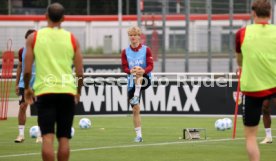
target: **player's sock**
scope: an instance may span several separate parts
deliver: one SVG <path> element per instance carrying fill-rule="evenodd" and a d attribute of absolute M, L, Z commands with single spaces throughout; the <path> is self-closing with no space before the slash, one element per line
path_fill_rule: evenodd
<path fill-rule="evenodd" d="M 272 138 L 271 129 L 272 128 L 265 128 L 266 136 L 266 137 L 271 138 Z"/>
<path fill-rule="evenodd" d="M 135 127 L 136 136 L 138 137 L 142 137 L 142 132 L 141 127 L 137 127 L 136 129 Z"/>
<path fill-rule="evenodd" d="M 139 97 L 141 88 L 141 85 L 136 85 L 135 88 L 134 96 L 135 96 Z"/>
<path fill-rule="evenodd" d="M 24 136 L 24 132 L 25 126 L 23 125 L 19 125 L 18 127 L 19 131 L 19 135 L 22 136 Z"/>

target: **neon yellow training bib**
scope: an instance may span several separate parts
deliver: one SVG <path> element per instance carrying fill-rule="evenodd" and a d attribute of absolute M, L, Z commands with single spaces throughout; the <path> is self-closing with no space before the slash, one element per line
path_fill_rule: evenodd
<path fill-rule="evenodd" d="M 256 92 L 274 88 L 276 87 L 276 26 L 268 24 L 267 25 L 259 24 L 254 24 L 252 25 L 248 25 L 246 28 L 244 40 L 241 47 L 243 59 L 242 64 L 241 87 L 241 91 L 248 92 Z"/>
<path fill-rule="evenodd" d="M 63 29 L 59 29 L 51 28 L 47 27 L 38 31 L 34 48 L 36 74 L 34 86 L 34 91 L 36 96 L 39 95 L 49 93 L 66 93 L 76 95 L 76 87 L 72 71 L 73 60 L 74 56 L 74 51 L 73 46 L 71 40 L 71 33 Z"/>

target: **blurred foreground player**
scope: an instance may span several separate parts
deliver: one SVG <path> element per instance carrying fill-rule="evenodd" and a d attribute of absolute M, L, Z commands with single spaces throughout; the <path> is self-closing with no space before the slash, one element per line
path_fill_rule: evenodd
<path fill-rule="evenodd" d="M 47 27 L 39 30 L 35 33 L 30 35 L 27 40 L 27 52 L 25 62 L 24 83 L 25 81 L 25 98 L 27 103 L 32 103 L 33 92 L 28 85 L 32 71 L 31 66 L 34 60 L 36 68 L 36 77 L 34 85 L 34 94 L 36 97 L 35 104 L 38 111 L 38 122 L 42 135 L 43 140 L 42 145 L 42 159 L 45 161 L 55 161 L 54 144 L 55 133 L 58 140 L 57 161 L 65 161 L 69 160 L 70 150 L 69 140 L 71 137 L 71 129 L 73 121 L 76 103 L 79 101 L 83 77 L 83 70 L 81 50 L 78 42 L 73 35 L 73 34 L 61 28 L 61 24 L 64 19 L 64 9 L 62 5 L 58 3 L 54 3 L 48 6 L 46 14 L 47 23 Z M 76 77 L 75 79 L 72 68 L 73 63 L 75 67 Z"/>
<path fill-rule="evenodd" d="M 250 161 L 260 161 L 260 153 L 257 142 L 257 138 L 258 126 L 262 111 L 262 107 L 264 100 L 274 97 L 276 92 L 276 62 L 275 64 L 276 56 L 276 26 L 268 23 L 271 16 L 271 7 L 270 0 L 255 0 L 252 4 L 252 15 L 254 19 L 254 24 L 246 26 L 246 27 L 239 30 L 236 35 L 236 42 L 237 62 L 241 69 L 242 67 L 241 80 L 241 90 L 245 96 L 243 103 L 243 118 L 244 130 L 246 141 L 246 148 L 248 155 Z"/>

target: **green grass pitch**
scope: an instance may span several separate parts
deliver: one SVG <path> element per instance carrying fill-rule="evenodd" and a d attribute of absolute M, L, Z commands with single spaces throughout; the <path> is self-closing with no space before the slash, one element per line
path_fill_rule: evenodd
<path fill-rule="evenodd" d="M 243 129 L 241 117 L 238 120 L 236 140 L 231 140 L 232 130 L 222 131 L 218 131 L 214 128 L 214 124 L 217 119 L 222 117 L 189 117 L 177 116 L 173 117 L 165 116 L 143 116 L 142 119 L 143 136 L 144 142 L 140 143 L 134 143 L 133 141 L 135 134 L 132 122 L 132 117 L 128 116 L 103 117 L 101 116 L 87 116 L 92 122 L 92 128 L 88 129 L 80 129 L 77 124 L 82 117 L 77 115 L 74 121 L 75 135 L 70 142 L 71 146 L 71 151 L 70 160 L 73 161 L 160 161 L 244 161 L 248 160 L 245 148 L 245 141 L 243 135 Z M 27 121 L 25 133 L 25 142 L 21 144 L 16 144 L 13 141 L 18 133 L 17 126 L 17 118 L 9 118 L 5 121 L 0 121 L 0 161 L 36 161 L 41 160 L 40 150 L 41 145 L 35 143 L 35 139 L 30 138 L 28 132 L 30 127 L 36 124 L 36 117 L 29 117 Z M 206 128 L 207 132 L 207 140 L 188 141 L 178 138 L 182 136 L 182 130 L 189 127 L 200 128 Z M 266 161 L 270 161 L 275 160 L 276 144 L 274 141 L 271 145 L 259 145 L 261 152 L 261 160 Z M 260 125 L 258 142 L 262 140 L 264 136 L 264 130 L 261 121 Z M 273 134 L 276 135 L 275 127 L 272 123 Z M 276 122 L 276 118 L 273 118 L 272 122 Z M 55 147 L 57 147 L 57 142 L 55 139 Z"/>

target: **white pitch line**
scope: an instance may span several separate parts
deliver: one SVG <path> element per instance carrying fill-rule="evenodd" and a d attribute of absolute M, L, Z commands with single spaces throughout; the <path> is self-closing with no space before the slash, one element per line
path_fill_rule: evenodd
<path fill-rule="evenodd" d="M 127 145 L 111 146 L 102 147 L 90 148 L 86 148 L 71 150 L 72 152 L 83 151 L 90 151 L 95 150 L 106 149 L 123 148 L 139 147 L 156 146 L 170 145 L 179 144 L 185 144 L 198 143 L 215 142 L 227 141 L 234 140 L 244 140 L 244 138 L 240 138 L 232 139 L 228 138 L 230 139 L 225 139 L 209 140 L 192 141 L 180 142 L 167 142 L 161 143 L 147 144 L 143 144 Z"/>
<path fill-rule="evenodd" d="M 100 150 L 105 149 L 109 149 L 124 148 L 139 147 L 156 146 L 170 145 L 179 144 L 185 144 L 198 143 L 215 142 L 227 141 L 236 140 L 244 140 L 244 138 L 237 138 L 233 139 L 231 138 L 227 138 L 229 139 L 224 139 L 206 140 L 191 141 L 179 142 L 181 141 L 175 142 L 165 142 L 161 143 L 145 144 L 142 143 L 142 144 L 126 145 L 109 146 L 99 147 L 91 148 L 87 148 L 75 149 L 71 150 L 71 152 L 86 151 Z M 13 157 L 28 156 L 40 155 L 42 153 L 24 153 L 22 154 L 4 155 L 0 155 L 0 158 L 9 158 Z"/>
<path fill-rule="evenodd" d="M 18 154 L 8 155 L 4 155 L 0 156 L 0 158 L 9 158 L 14 157 L 27 156 L 39 155 L 41 153 L 25 153 L 23 154 Z"/>

